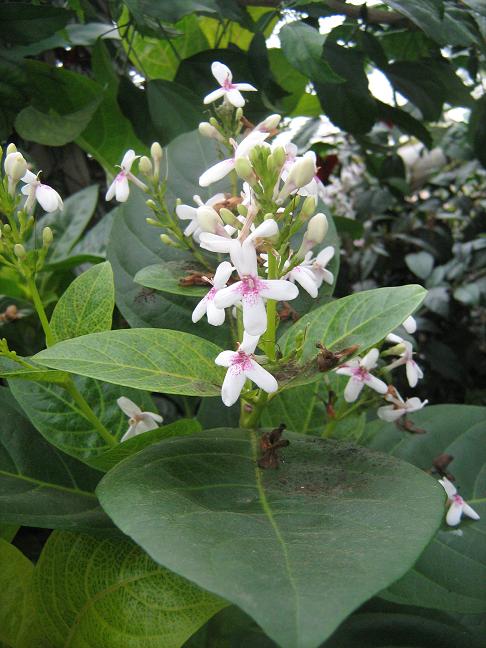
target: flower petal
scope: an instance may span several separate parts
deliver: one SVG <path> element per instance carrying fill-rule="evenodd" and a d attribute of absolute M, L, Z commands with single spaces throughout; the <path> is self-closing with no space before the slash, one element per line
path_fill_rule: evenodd
<path fill-rule="evenodd" d="M 149 417 L 158 424 L 162 423 L 163 421 L 163 417 L 160 415 L 156 413 L 150 412 L 143 412 L 144 415 Z"/>
<path fill-rule="evenodd" d="M 200 244 L 201 248 L 214 252 L 219 253 L 229 253 L 232 246 L 235 242 L 233 239 L 208 232 L 202 232 L 200 235 Z"/>
<path fill-rule="evenodd" d="M 116 178 L 110 185 L 106 193 L 105 198 L 106 201 L 110 201 L 115 196 L 116 182 Z M 23 189 L 25 189 L 25 186 L 22 190 L 23 194 L 24 193 Z"/>
<path fill-rule="evenodd" d="M 135 416 L 141 414 L 141 409 L 132 401 L 128 398 L 123 396 L 117 399 L 117 404 L 124 414 L 130 418 Z"/>
<path fill-rule="evenodd" d="M 219 89 L 214 90 L 204 97 L 203 102 L 206 105 L 213 102 L 226 95 L 226 91 L 222 88 L 217 88 Z"/>
<path fill-rule="evenodd" d="M 149 414 L 144 412 L 142 415 L 142 419 L 138 422 L 137 427 L 137 434 L 149 431 L 158 428 L 159 426 L 155 421 Z"/>
<path fill-rule="evenodd" d="M 463 505 L 455 502 L 453 502 L 450 506 L 446 516 L 446 523 L 450 526 L 457 526 L 461 519 L 463 509 Z"/>
<path fill-rule="evenodd" d="M 204 315 L 205 315 L 207 311 L 208 301 L 206 296 L 200 300 L 194 309 L 192 313 L 192 323 L 196 323 L 201 320 Z"/>
<path fill-rule="evenodd" d="M 222 86 L 225 84 L 231 83 L 232 79 L 232 73 L 230 69 L 224 64 L 218 61 L 214 61 L 211 66 L 211 71 L 213 75 L 220 85 Z"/>
<path fill-rule="evenodd" d="M 372 348 L 362 359 L 360 363 L 362 367 L 368 370 L 375 368 L 379 355 L 379 350 L 376 348 Z"/>
<path fill-rule="evenodd" d="M 251 335 L 245 331 L 243 337 L 243 339 L 240 345 L 240 349 L 244 351 L 245 353 L 250 354 L 254 353 L 260 338 L 260 336 Z"/>
<path fill-rule="evenodd" d="M 192 220 L 196 218 L 197 214 L 197 209 L 188 205 L 180 205 L 176 206 L 176 213 L 179 219 L 184 220 Z"/>
<path fill-rule="evenodd" d="M 232 364 L 234 357 L 237 354 L 233 351 L 229 350 L 224 351 L 220 352 L 214 361 L 218 366 L 228 367 Z"/>
<path fill-rule="evenodd" d="M 224 261 L 218 265 L 214 275 L 213 282 L 214 287 L 219 289 L 223 288 L 229 279 L 234 269 L 230 262 Z"/>
<path fill-rule="evenodd" d="M 236 89 L 242 91 L 257 91 L 257 88 L 256 88 L 252 85 L 248 83 L 235 83 L 237 84 L 233 84 Z M 280 117 L 279 114 L 278 117 Z"/>
<path fill-rule="evenodd" d="M 220 180 L 230 173 L 234 169 L 235 162 L 233 158 L 230 158 L 217 163 L 211 167 L 200 176 L 199 181 L 200 186 L 205 187 L 209 186 L 211 184 Z"/>
<path fill-rule="evenodd" d="M 453 483 L 448 479 L 446 477 L 442 477 L 444 478 L 438 480 L 444 489 L 448 497 L 451 498 L 455 495 L 457 494 L 457 490 Z"/>
<path fill-rule="evenodd" d="M 462 510 L 463 514 L 470 518 L 474 520 L 479 520 L 480 518 L 479 514 L 468 504 L 465 501 L 462 506 Z"/>
<path fill-rule="evenodd" d="M 246 241 L 253 241 L 259 238 L 270 238 L 278 234 L 278 228 L 277 221 L 272 218 L 269 218 L 255 228 L 251 234 L 247 237 Z"/>
<path fill-rule="evenodd" d="M 252 242 L 247 239 L 241 245 L 238 240 L 234 240 L 234 244 L 231 246 L 230 253 L 230 257 L 240 277 L 247 276 L 258 276 L 258 267 L 256 250 Z"/>
<path fill-rule="evenodd" d="M 364 383 L 355 379 L 351 377 L 346 386 L 344 392 L 344 397 L 346 401 L 350 403 L 356 401 L 360 394 L 364 386 Z"/>
<path fill-rule="evenodd" d="M 245 372 L 246 376 L 251 380 L 259 387 L 268 393 L 272 393 L 278 390 L 278 384 L 275 378 L 266 370 L 253 360 L 251 362 L 251 369 L 246 369 Z"/>
<path fill-rule="evenodd" d="M 214 300 L 209 300 L 207 306 L 207 317 L 208 323 L 214 326 L 219 326 L 223 324 L 225 320 L 225 310 L 216 307 Z"/>
<path fill-rule="evenodd" d="M 23 177 L 21 179 L 22 182 L 27 183 L 29 184 L 34 182 L 37 181 L 37 177 L 32 171 L 28 170 L 27 170 Z"/>
<path fill-rule="evenodd" d="M 221 394 L 223 403 L 228 407 L 234 404 L 238 399 L 243 388 L 246 378 L 244 373 L 234 373 L 229 367 L 222 385 Z"/>
<path fill-rule="evenodd" d="M 286 280 L 266 280 L 262 282 L 264 285 L 260 290 L 261 296 L 267 299 L 272 299 L 278 301 L 289 301 L 296 298 L 299 293 L 297 286 L 291 282 Z"/>
<path fill-rule="evenodd" d="M 126 202 L 128 199 L 130 190 L 129 185 L 128 179 L 125 177 L 119 178 L 115 179 L 115 197 L 118 202 Z"/>
<path fill-rule="evenodd" d="M 47 212 L 53 212 L 63 207 L 63 203 L 61 198 L 57 191 L 47 185 L 41 184 L 37 187 L 36 194 L 36 198 L 39 203 L 43 209 Z"/>
<path fill-rule="evenodd" d="M 381 380 L 370 374 L 368 374 L 364 381 L 366 385 L 374 390 L 379 393 L 383 394 L 387 393 L 388 389 L 388 385 Z"/>
<path fill-rule="evenodd" d="M 123 442 L 132 437 L 136 436 L 137 432 L 137 424 L 136 424 L 129 426 L 129 427 L 126 433 L 121 437 L 120 442 Z"/>
<path fill-rule="evenodd" d="M 393 422 L 397 420 L 406 413 L 403 408 L 396 408 L 392 405 L 387 406 L 383 406 L 378 408 L 377 413 L 378 417 L 382 420 L 389 422 Z"/>
<path fill-rule="evenodd" d="M 419 373 L 418 366 L 413 360 L 409 360 L 411 361 L 406 362 L 406 371 L 407 379 L 409 384 L 412 388 L 416 386 L 418 382 L 419 378 Z"/>
<path fill-rule="evenodd" d="M 133 163 L 138 156 L 136 155 L 134 150 L 133 149 L 129 149 L 124 155 L 120 167 L 125 171 L 130 171 Z"/>
<path fill-rule="evenodd" d="M 328 246 L 321 250 L 318 254 L 315 261 L 316 265 L 319 265 L 321 269 L 325 268 L 330 261 L 334 257 L 335 251 L 334 246 Z"/>
<path fill-rule="evenodd" d="M 290 278 L 294 281 L 300 284 L 309 295 L 315 299 L 318 295 L 318 284 L 314 275 L 309 269 L 301 266 L 298 266 L 292 270 L 290 274 Z"/>
<path fill-rule="evenodd" d="M 245 100 L 237 88 L 233 88 L 225 92 L 225 96 L 227 100 L 236 108 L 245 106 Z"/>
<path fill-rule="evenodd" d="M 228 287 L 218 290 L 214 298 L 214 302 L 216 307 L 222 309 L 232 306 L 239 302 L 241 299 L 241 291 L 240 293 L 241 282 L 237 282 Z"/>
<path fill-rule="evenodd" d="M 259 336 L 263 334 L 267 327 L 267 320 L 265 304 L 262 298 L 252 296 L 246 299 L 244 295 L 242 300 L 243 310 L 243 325 L 246 332 L 253 336 Z"/>

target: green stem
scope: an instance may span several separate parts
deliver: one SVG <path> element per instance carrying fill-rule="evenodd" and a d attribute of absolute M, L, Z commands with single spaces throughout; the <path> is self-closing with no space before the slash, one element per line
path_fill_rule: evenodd
<path fill-rule="evenodd" d="M 265 351 L 268 358 L 274 362 L 276 359 L 276 336 L 277 314 L 276 307 L 278 303 L 274 300 L 267 300 L 267 329 L 265 335 Z M 277 259 L 269 250 L 268 257 L 268 279 L 271 280 L 276 278 L 277 274 Z"/>
<path fill-rule="evenodd" d="M 30 276 L 27 280 L 27 284 L 30 291 L 31 297 L 42 326 L 45 336 L 46 346 L 50 346 L 55 343 L 54 337 L 41 299 L 34 278 Z"/>
<path fill-rule="evenodd" d="M 256 403 L 252 404 L 252 408 L 250 412 L 245 411 L 245 404 L 242 399 L 242 404 L 240 418 L 240 427 L 250 429 L 257 427 L 260 417 L 268 399 L 268 394 L 261 389 Z"/>
<path fill-rule="evenodd" d="M 86 418 L 90 421 L 104 441 L 111 447 L 118 445 L 116 438 L 111 434 L 108 431 L 103 425 L 82 395 L 78 390 L 72 378 L 70 376 L 64 386 L 67 391 L 83 413 Z"/>

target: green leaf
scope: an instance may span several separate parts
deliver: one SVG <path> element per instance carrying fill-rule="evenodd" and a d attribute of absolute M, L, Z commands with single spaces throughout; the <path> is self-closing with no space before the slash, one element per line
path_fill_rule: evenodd
<path fill-rule="evenodd" d="M 422 251 L 417 253 L 410 253 L 405 256 L 405 263 L 411 272 L 421 279 L 425 280 L 431 273 L 434 266 L 434 257 L 428 252 Z"/>
<path fill-rule="evenodd" d="M 342 83 L 345 79 L 338 74 L 336 74 L 330 66 L 322 57 L 323 48 L 325 37 L 318 30 L 299 20 L 284 26 L 279 33 L 282 51 L 290 64 L 303 74 L 314 82 L 331 83 Z"/>
<path fill-rule="evenodd" d="M 41 364 L 56 369 L 61 367 L 70 372 L 116 384 L 150 391 L 199 396 L 213 396 L 219 392 L 224 372 L 214 364 L 214 359 L 220 350 L 217 346 L 196 336 L 176 331 L 157 329 L 132 329 L 96 333 L 59 343 L 40 352 L 33 357 Z"/>
<path fill-rule="evenodd" d="M 201 298 L 208 292 L 207 288 L 195 286 L 184 286 L 179 282 L 195 267 L 183 262 L 171 262 L 155 264 L 144 268 L 137 273 L 134 278 L 135 282 L 143 286 L 169 293 Z"/>
<path fill-rule="evenodd" d="M 385 121 L 390 122 L 405 132 L 416 137 L 423 142 L 426 147 L 430 149 L 433 143 L 432 136 L 424 125 L 420 121 L 404 110 L 396 107 L 390 106 L 377 100 L 377 104 L 380 117 Z"/>
<path fill-rule="evenodd" d="M 422 472 L 380 454 L 369 454 L 349 445 L 289 434 L 291 445 L 283 451 L 285 462 L 279 471 L 262 471 L 256 465 L 258 440 L 254 431 L 219 429 L 188 437 L 171 438 L 141 452 L 108 472 L 96 490 L 102 505 L 122 531 L 131 537 L 159 563 L 241 607 L 261 625 L 265 632 L 283 648 L 316 648 L 354 608 L 409 569 L 424 548 L 440 522 L 443 498 L 439 485 Z"/>
<path fill-rule="evenodd" d="M 114 221 L 115 216 L 118 211 L 118 206 L 105 214 L 99 222 L 87 232 L 83 236 L 75 245 L 71 250 L 69 254 L 80 256 L 85 255 L 102 259 L 106 259 L 106 248 L 110 231 Z"/>
<path fill-rule="evenodd" d="M 9 385 L 14 396 L 32 423 L 47 440 L 62 451 L 89 464 L 91 458 L 101 455 L 111 448 L 101 437 L 99 433 L 65 389 L 57 385 L 45 383 L 37 383 L 25 380 L 10 380 Z M 145 411 L 156 411 L 154 404 L 148 394 L 109 384 L 103 384 L 90 379 L 76 377 L 75 382 L 80 392 L 108 431 L 119 441 L 128 429 L 128 419 L 118 407 L 116 401 L 121 395 L 131 399 Z M 83 341 L 86 337 L 75 339 Z"/>
<path fill-rule="evenodd" d="M 1 80 L 0 87 L 0 141 L 6 141 L 12 131 L 14 120 L 18 113 L 28 102 L 29 94 L 27 80 L 24 69 L 21 65 L 10 52 L 4 50 L 0 55 L 0 76 Z"/>
<path fill-rule="evenodd" d="M 371 94 L 368 87 L 368 78 L 364 69 L 365 63 L 363 54 L 357 48 L 348 48 L 326 40 L 323 51 L 324 59 L 336 73 L 345 79 L 345 83 L 335 84 L 316 82 L 315 88 L 323 109 L 328 117 L 334 124 L 342 129 L 357 135 L 366 133 L 371 129 L 375 121 L 377 113 L 376 101 Z"/>
<path fill-rule="evenodd" d="M 212 616 L 225 605 L 224 601 L 198 588 L 181 577 L 158 566 L 134 544 L 120 537 L 101 540 L 87 535 L 56 531 L 48 539 L 34 572 L 33 582 L 34 602 L 38 611 L 38 623 L 53 648 L 122 648 L 180 648 L 189 637 Z"/>
<path fill-rule="evenodd" d="M 52 6 L 36 6 L 29 3 L 13 2 L 8 2 L 0 5 L 0 39 L 9 43 L 28 43 L 40 40 L 63 28 L 71 18 L 72 14 L 64 9 Z"/>
<path fill-rule="evenodd" d="M 164 439 L 177 436 L 191 435 L 201 431 L 201 425 L 196 419 L 180 419 L 170 424 L 144 433 L 128 439 L 117 446 L 96 457 L 90 458 L 90 465 L 105 472 L 111 469 L 121 461 L 134 454 L 146 447 Z"/>
<path fill-rule="evenodd" d="M 52 252 L 48 257 L 48 262 L 53 263 L 67 258 L 87 226 L 95 210 L 98 198 L 98 185 L 92 185 L 70 196 L 64 203 L 63 211 L 57 211 L 44 215 L 36 224 L 35 236 L 37 240 L 41 240 L 43 227 L 49 226 L 53 230 L 54 238 L 54 243 L 52 247 Z"/>
<path fill-rule="evenodd" d="M 115 303 L 113 273 L 109 262 L 104 262 L 91 268 L 82 274 L 73 281 L 57 303 L 53 312 L 50 323 L 54 341 L 58 342 L 96 332 L 111 330 L 113 311 Z"/>
<path fill-rule="evenodd" d="M 0 377 L 7 379 L 12 378 L 17 378 L 19 379 L 52 382 L 56 382 L 60 383 L 65 381 L 67 374 L 53 370 L 48 370 L 44 367 L 40 367 L 32 364 L 30 360 L 22 359 L 29 363 L 30 367 L 27 367 L 12 360 L 4 357 L 0 357 Z"/>
<path fill-rule="evenodd" d="M 392 455 L 408 461 L 425 470 L 431 469 L 435 458 L 444 453 L 452 455 L 453 459 L 448 468 L 455 478 L 455 483 L 461 494 L 482 517 L 478 522 L 465 521 L 460 524 L 459 533 L 444 524 L 411 571 L 383 594 L 394 601 L 413 605 L 467 613 L 484 613 L 486 609 L 486 592 L 484 586 L 486 575 L 486 556 L 484 538 L 486 523 L 486 408 L 460 405 L 438 405 L 429 407 L 412 415 L 413 422 L 416 427 L 426 430 L 426 435 L 406 435 L 393 425 L 376 420 L 367 426 L 364 442 L 370 448 L 388 452 Z"/>
<path fill-rule="evenodd" d="M 483 96 L 475 101 L 473 109 L 471 113 L 468 130 L 468 136 L 472 143 L 475 154 L 485 168 L 486 166 L 486 96 Z"/>
<path fill-rule="evenodd" d="M 266 427 L 275 427 L 284 422 L 289 430 L 303 434 L 320 435 L 323 429 L 326 418 L 326 402 L 324 398 L 327 391 L 319 380 L 309 385 L 304 385 L 284 391 L 273 398 L 263 412 L 262 419 L 262 425 Z"/>
<path fill-rule="evenodd" d="M 55 113 L 52 109 L 49 113 L 44 113 L 31 106 L 25 108 L 16 116 L 15 127 L 20 136 L 24 139 L 49 146 L 62 146 L 76 139 L 87 127 L 102 100 L 101 95 L 80 109 L 72 113 L 60 115 Z"/>
<path fill-rule="evenodd" d="M 179 135 L 186 132 L 194 130 L 198 125 L 201 119 L 201 112 L 199 106 L 199 98 L 189 89 L 173 81 L 159 79 L 148 82 L 146 91 L 150 116 L 158 137 L 162 145 L 165 145 Z"/>
<path fill-rule="evenodd" d="M 6 388 L 0 388 L 0 401 L 2 412 L 0 425 L 0 520 L 5 523 L 52 528 L 68 528 L 95 529 L 110 528 L 111 524 L 101 510 L 94 494 L 94 489 L 102 474 L 89 468 L 57 450 L 40 436 L 27 419 Z"/>
<path fill-rule="evenodd" d="M 28 597 L 34 567 L 30 561 L 15 547 L 0 538 L 0 642 L 4 642 L 10 646 L 16 646 L 20 633 L 22 625 L 29 618 Z"/>
<path fill-rule="evenodd" d="M 426 290 L 417 284 L 397 287 L 376 289 L 353 294 L 326 304 L 310 312 L 299 320 L 279 340 L 279 346 L 283 354 L 289 353 L 294 349 L 297 337 L 305 332 L 305 340 L 303 348 L 302 361 L 299 365 L 287 368 L 281 378 L 294 385 L 311 380 L 317 376 L 317 366 L 313 359 L 317 356 L 316 343 L 320 342 L 328 349 L 338 351 L 356 344 L 359 345 L 358 353 L 362 354 L 365 350 L 381 341 L 384 337 L 396 328 L 420 305 L 426 294 Z M 302 372 L 304 367 L 301 363 L 312 361 L 309 376 Z"/>

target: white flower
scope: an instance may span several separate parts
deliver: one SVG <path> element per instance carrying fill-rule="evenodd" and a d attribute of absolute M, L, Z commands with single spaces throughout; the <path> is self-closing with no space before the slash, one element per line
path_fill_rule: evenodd
<path fill-rule="evenodd" d="M 317 172 L 316 163 L 316 154 L 312 151 L 308 151 L 301 157 L 297 157 L 286 173 L 285 166 L 283 176 L 285 179 L 284 183 L 276 199 L 277 203 L 282 203 L 289 195 L 309 184 L 314 178 Z"/>
<path fill-rule="evenodd" d="M 216 61 L 212 63 L 211 70 L 213 75 L 219 83 L 221 87 L 207 95 L 204 99 L 204 104 L 212 103 L 222 97 L 228 102 L 237 108 L 244 106 L 245 101 L 240 91 L 257 91 L 255 87 L 247 83 L 232 83 L 232 71 L 224 64 Z"/>
<path fill-rule="evenodd" d="M 362 359 L 358 358 L 354 358 L 341 365 L 336 371 L 337 374 L 351 376 L 344 391 L 344 397 L 347 402 L 353 402 L 357 399 L 365 385 L 373 389 L 379 393 L 384 394 L 388 391 L 388 386 L 382 381 L 371 374 L 370 370 L 376 367 L 379 354 L 379 350 L 373 347 Z"/>
<path fill-rule="evenodd" d="M 245 331 L 251 335 L 258 336 L 265 332 L 267 325 L 267 321 L 265 305 L 265 299 L 290 301 L 298 296 L 298 290 L 296 286 L 287 280 L 275 280 L 263 279 L 258 276 L 257 256 L 254 241 L 262 232 L 262 226 L 266 226 L 269 230 L 270 221 L 264 221 L 242 244 L 237 240 L 233 240 L 229 252 L 240 277 L 239 281 L 219 291 L 215 297 L 215 305 L 219 308 L 229 307 L 241 302 L 243 311 L 243 323 Z"/>
<path fill-rule="evenodd" d="M 233 405 L 237 400 L 243 388 L 246 378 L 250 379 L 259 387 L 268 393 L 275 392 L 278 388 L 278 383 L 272 375 L 257 363 L 252 354 L 255 350 L 260 336 L 252 336 L 245 332 L 242 343 L 241 343 L 237 352 L 227 350 L 220 353 L 215 360 L 216 364 L 228 368 L 222 387 L 221 394 L 223 403 L 227 406 Z"/>
<path fill-rule="evenodd" d="M 134 150 L 130 149 L 125 153 L 120 166 L 121 171 L 117 175 L 111 184 L 107 191 L 105 198 L 108 201 L 115 197 L 118 202 L 125 202 L 128 200 L 130 188 L 129 187 L 129 180 L 131 181 L 143 190 L 147 189 L 146 185 L 131 173 L 131 168 L 135 160 L 140 157 L 135 154 Z"/>
<path fill-rule="evenodd" d="M 413 359 L 413 348 L 411 343 L 394 334 L 389 334 L 386 339 L 391 342 L 397 343 L 397 346 L 388 351 L 399 354 L 399 358 L 386 367 L 387 371 L 390 371 L 399 366 L 404 365 L 406 366 L 406 373 L 408 382 L 411 388 L 416 386 L 419 379 L 423 378 L 423 372 L 421 369 Z"/>
<path fill-rule="evenodd" d="M 176 208 L 176 214 L 180 220 L 189 220 L 190 222 L 183 232 L 185 236 L 191 236 L 191 234 L 198 243 L 199 240 L 199 235 L 202 231 L 198 223 L 197 216 L 197 208 L 186 205 L 178 205 Z M 207 206 L 212 207 L 216 204 L 223 202 L 226 196 L 222 193 L 218 193 L 213 196 L 204 203 L 198 195 L 193 196 L 194 202 L 200 207 Z"/>
<path fill-rule="evenodd" d="M 327 264 L 331 261 L 334 256 L 335 251 L 333 246 L 328 246 L 319 252 L 316 258 L 312 262 L 312 269 L 314 274 L 319 282 L 318 287 L 324 282 L 332 285 L 334 281 L 334 274 L 326 268 Z"/>
<path fill-rule="evenodd" d="M 449 526 L 458 526 L 462 516 L 464 515 L 474 520 L 478 520 L 481 518 L 472 507 L 465 502 L 463 498 L 459 495 L 455 486 L 445 477 L 438 481 L 443 487 L 451 503 L 446 516 L 446 521 Z"/>
<path fill-rule="evenodd" d="M 230 140 L 234 149 L 234 156 L 221 161 L 212 166 L 201 175 L 199 179 L 199 186 L 206 187 L 220 180 L 230 173 L 235 168 L 236 160 L 242 158 L 246 158 L 253 147 L 257 145 L 262 144 L 269 135 L 268 132 L 253 131 L 237 145 L 234 140 Z"/>
<path fill-rule="evenodd" d="M 287 276 L 290 281 L 299 283 L 308 293 L 311 297 L 316 298 L 318 294 L 318 291 L 323 282 L 333 285 L 334 279 L 334 274 L 325 268 L 329 262 L 333 257 L 335 251 L 333 246 L 328 246 L 320 251 L 316 258 L 312 258 L 312 253 L 310 250 L 305 256 L 303 262 L 292 269 Z"/>
<path fill-rule="evenodd" d="M 120 408 L 129 418 L 129 427 L 127 431 L 120 440 L 122 442 L 130 438 L 147 431 L 158 428 L 163 419 L 159 414 L 148 412 L 144 412 L 131 400 L 123 396 L 117 399 L 117 403 Z"/>
<path fill-rule="evenodd" d="M 225 319 L 225 310 L 217 307 L 213 301 L 218 291 L 226 287 L 226 284 L 233 271 L 233 267 L 229 262 L 225 261 L 220 264 L 216 270 L 212 283 L 213 286 L 204 298 L 196 306 L 192 314 L 192 321 L 196 324 L 206 313 L 209 324 L 216 326 L 223 324 Z"/>
<path fill-rule="evenodd" d="M 388 422 L 394 422 L 403 416 L 420 410 L 428 403 L 428 400 L 420 401 L 419 397 L 413 397 L 404 401 L 397 391 L 395 396 L 389 393 L 385 395 L 385 400 L 393 404 L 378 408 L 377 413 L 379 418 Z"/>
<path fill-rule="evenodd" d="M 33 207 L 36 200 L 46 212 L 52 212 L 63 209 L 63 202 L 61 196 L 51 187 L 41 183 L 37 175 L 28 170 L 20 180 L 26 184 L 22 187 L 21 192 L 28 197 L 24 207 L 26 211 L 30 211 Z"/>

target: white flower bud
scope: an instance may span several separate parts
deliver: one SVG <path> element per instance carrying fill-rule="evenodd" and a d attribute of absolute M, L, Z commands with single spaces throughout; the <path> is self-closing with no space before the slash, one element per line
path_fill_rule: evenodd
<path fill-rule="evenodd" d="M 265 132 L 269 132 L 275 130 L 278 126 L 281 120 L 281 115 L 277 114 L 272 114 L 265 119 L 256 126 L 256 130 Z"/>
<path fill-rule="evenodd" d="M 153 168 L 151 160 L 146 156 L 142 156 L 139 161 L 139 171 L 144 175 L 150 178 L 153 174 Z"/>
<path fill-rule="evenodd" d="M 304 201 L 300 213 L 300 218 L 304 221 L 311 217 L 314 212 L 316 208 L 317 201 L 316 201 L 315 197 L 311 196 L 307 196 Z"/>
<path fill-rule="evenodd" d="M 328 230 L 328 224 L 327 217 L 322 213 L 318 213 L 309 220 L 307 228 L 306 237 L 309 243 L 313 246 L 318 244 L 322 242 L 326 235 Z"/>
<path fill-rule="evenodd" d="M 15 151 L 7 154 L 4 164 L 4 169 L 6 174 L 12 182 L 16 183 L 24 176 L 27 170 L 27 163 L 24 157 L 20 152 Z"/>
<path fill-rule="evenodd" d="M 290 171 L 287 182 L 291 181 L 296 188 L 301 188 L 311 181 L 316 173 L 315 153 L 311 152 L 308 152 L 300 159 L 295 162 Z"/>
<path fill-rule="evenodd" d="M 17 149 L 14 143 L 11 143 L 7 146 L 6 153 L 8 156 L 10 153 L 14 153 L 17 152 Z"/>
<path fill-rule="evenodd" d="M 251 164 L 248 159 L 244 158 L 238 158 L 235 162 L 235 168 L 236 172 L 240 178 L 247 182 L 252 183 L 256 180 L 256 177 Z"/>
<path fill-rule="evenodd" d="M 43 244 L 46 248 L 47 247 L 52 243 L 53 239 L 53 233 L 51 228 L 49 227 L 44 227 L 42 231 L 42 236 Z"/>
<path fill-rule="evenodd" d="M 198 129 L 200 134 L 205 137 L 217 140 L 218 141 L 223 142 L 224 138 L 218 130 L 212 125 L 208 122 L 200 122 Z"/>
<path fill-rule="evenodd" d="M 223 222 L 218 213 L 211 207 L 207 206 L 203 206 L 196 209 L 196 211 L 198 224 L 202 231 L 207 232 L 215 233 L 220 233 L 223 226 Z"/>
<path fill-rule="evenodd" d="M 151 156 L 155 163 L 160 163 L 163 157 L 163 150 L 159 142 L 155 141 L 151 146 L 150 150 Z"/>

